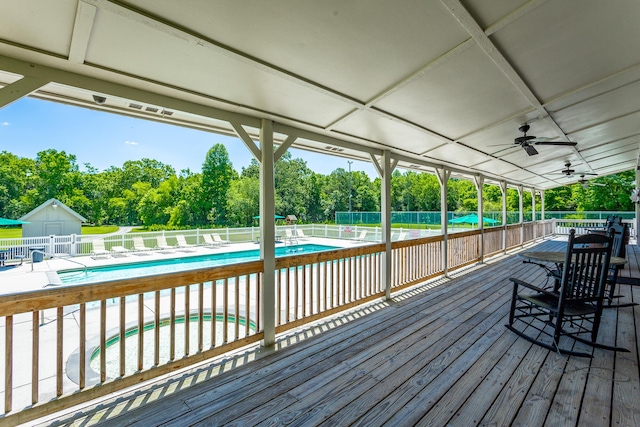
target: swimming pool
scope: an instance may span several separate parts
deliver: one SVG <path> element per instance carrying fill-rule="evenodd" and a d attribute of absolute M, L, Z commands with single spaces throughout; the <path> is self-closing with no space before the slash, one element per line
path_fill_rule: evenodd
<path fill-rule="evenodd" d="M 170 258 L 148 261 L 78 269 L 63 270 L 56 272 L 62 284 L 83 284 L 162 274 L 201 268 L 220 266 L 250 261 L 259 260 L 259 250 L 242 251 L 193 256 L 177 258 Z M 302 244 L 293 246 L 276 248 L 276 257 L 338 249 L 334 246 L 311 244 Z"/>

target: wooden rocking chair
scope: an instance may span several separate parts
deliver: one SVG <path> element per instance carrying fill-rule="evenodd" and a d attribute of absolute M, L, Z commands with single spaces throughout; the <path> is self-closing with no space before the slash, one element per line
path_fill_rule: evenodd
<path fill-rule="evenodd" d="M 584 357 L 593 357 L 588 353 L 575 351 L 560 347 L 560 340 L 564 335 L 595 347 L 617 351 L 629 351 L 627 350 L 598 343 L 597 338 L 603 307 L 613 240 L 612 232 L 607 235 L 589 234 L 576 237 L 574 229 L 571 229 L 564 263 L 562 269 L 562 276 L 558 290 L 543 289 L 516 278 L 509 278 L 513 283 L 513 289 L 508 328 L 517 334 L 533 343 L 563 354 Z M 519 293 L 520 288 L 529 289 L 526 293 Z"/>

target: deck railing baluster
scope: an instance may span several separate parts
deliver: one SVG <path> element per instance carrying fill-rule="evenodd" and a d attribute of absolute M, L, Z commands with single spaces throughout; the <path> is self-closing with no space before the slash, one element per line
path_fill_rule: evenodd
<path fill-rule="evenodd" d="M 119 372 L 121 377 L 125 376 L 126 356 L 126 342 L 125 344 L 126 332 L 125 328 L 126 326 L 126 304 L 125 297 L 120 297 L 119 306 Z"/>
<path fill-rule="evenodd" d="M 63 393 L 63 366 L 64 362 L 63 357 L 63 342 L 64 334 L 63 311 L 63 307 L 61 306 L 57 308 L 56 315 L 56 327 L 57 331 L 56 338 L 56 385 L 56 394 L 59 398 Z M 7 325 L 7 331 L 9 328 Z"/>
<path fill-rule="evenodd" d="M 39 311 L 34 311 L 32 314 L 32 381 L 32 404 L 38 403 L 39 399 L 39 333 L 40 329 L 39 318 Z"/>
<path fill-rule="evenodd" d="M 138 344 L 137 353 L 137 368 L 139 372 L 143 369 L 144 351 L 144 294 L 138 294 L 137 331 L 138 332 L 137 337 Z M 101 357 L 103 352 L 101 343 Z M 105 381 L 101 379 L 101 383 Z M 102 363 L 102 356 L 101 358 L 101 365 Z"/>
<path fill-rule="evenodd" d="M 13 315 L 9 315 L 5 317 L 5 391 L 5 412 L 10 412 L 12 409 L 13 383 Z"/>
<path fill-rule="evenodd" d="M 154 366 L 159 366 L 160 362 L 160 329 L 161 325 L 160 310 L 161 310 L 160 303 L 160 291 L 156 291 L 154 296 L 155 298 L 154 323 Z"/>
<path fill-rule="evenodd" d="M 198 351 L 199 353 L 203 351 L 204 333 L 204 283 L 200 282 L 198 285 Z"/>

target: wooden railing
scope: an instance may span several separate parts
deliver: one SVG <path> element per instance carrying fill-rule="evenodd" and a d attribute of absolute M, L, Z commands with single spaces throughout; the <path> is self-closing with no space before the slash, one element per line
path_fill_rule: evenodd
<path fill-rule="evenodd" d="M 285 257 L 276 259 L 276 332 L 283 331 L 382 296 L 384 292 L 381 282 L 381 255 L 384 251 L 385 246 L 381 244 L 372 245 Z"/>
<path fill-rule="evenodd" d="M 484 256 L 491 256 L 504 251 L 504 227 L 493 227 L 484 229 L 484 233 L 483 248 Z"/>
<path fill-rule="evenodd" d="M 442 261 L 442 245 L 444 240 L 442 236 L 434 236 L 432 237 L 422 238 L 402 241 L 392 242 L 391 265 L 391 288 L 395 290 L 401 289 L 440 275 L 444 272 Z"/>
<path fill-rule="evenodd" d="M 263 338 L 262 312 L 264 269 L 262 260 L 245 263 L 95 284 L 48 288 L 38 291 L 5 295 L 0 298 L 0 320 L 4 320 L 5 340 L 0 340 L 5 356 L 3 399 L 5 414 L 0 423 L 17 424 L 83 402 L 196 363 Z M 385 244 L 376 244 L 277 258 L 275 272 L 276 312 L 276 334 L 383 296 L 386 290 L 382 278 Z M 390 290 L 395 291 L 442 275 L 445 271 L 443 256 L 444 238 L 439 235 L 391 243 Z M 503 242 L 513 246 L 524 244 L 520 237 L 532 237 L 533 226 L 512 225 L 450 234 L 447 240 L 446 270 L 450 271 L 480 261 L 480 247 L 488 255 L 504 251 Z"/>
<path fill-rule="evenodd" d="M 448 238 L 448 269 L 452 270 L 480 261 L 480 240 L 482 237 L 481 231 L 477 230 L 465 232 L 450 234 Z"/>

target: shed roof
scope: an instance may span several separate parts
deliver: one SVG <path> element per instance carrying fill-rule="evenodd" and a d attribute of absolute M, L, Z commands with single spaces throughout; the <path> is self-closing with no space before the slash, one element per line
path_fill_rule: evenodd
<path fill-rule="evenodd" d="M 54 203 L 58 206 L 57 209 L 61 209 L 69 213 L 83 223 L 87 221 L 85 218 L 66 205 L 55 198 L 51 198 L 34 209 L 21 217 L 19 220 L 26 221 L 33 217 L 33 216 L 47 207 L 54 204 Z"/>

